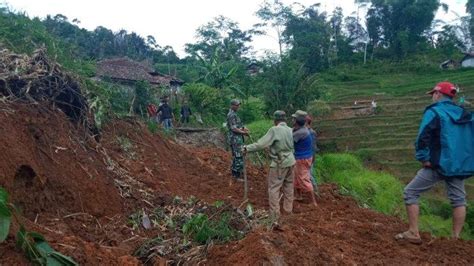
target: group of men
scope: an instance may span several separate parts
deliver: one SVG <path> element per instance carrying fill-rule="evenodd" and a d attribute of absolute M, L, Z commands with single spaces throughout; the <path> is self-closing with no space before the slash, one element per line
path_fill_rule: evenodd
<path fill-rule="evenodd" d="M 464 180 L 474 175 L 474 118 L 471 113 L 462 107 L 454 103 L 453 99 L 456 95 L 457 89 L 455 85 L 449 82 L 440 82 L 428 93 L 432 98 L 433 104 L 429 105 L 425 110 L 415 145 L 416 151 L 416 159 L 421 162 L 422 168 L 404 190 L 404 198 L 410 229 L 395 236 L 396 240 L 405 240 L 411 243 L 418 244 L 422 242 L 418 228 L 419 206 L 418 201 L 420 194 L 429 190 L 438 182 L 445 182 L 447 193 L 453 209 L 452 237 L 458 240 L 464 224 L 466 215 L 466 196 Z M 310 192 L 313 205 L 317 205 L 314 195 L 315 185 L 311 176 L 311 169 L 314 162 L 316 137 L 315 132 L 311 128 L 311 118 L 306 112 L 298 111 L 292 115 L 293 129 L 286 124 L 287 119 L 284 111 L 275 111 L 273 116 L 274 124 L 262 138 L 250 145 L 244 145 L 244 136 L 249 136 L 249 130 L 244 127 L 237 114 L 241 103 L 237 100 L 232 100 L 229 112 L 227 116 L 227 124 L 229 131 L 229 142 L 231 146 L 233 158 L 231 169 L 233 179 L 241 180 L 244 163 L 244 157 L 246 153 L 267 149 L 271 160 L 268 178 L 268 192 L 270 212 L 277 220 L 280 216 L 280 200 L 283 196 L 283 210 L 287 213 L 291 213 L 293 208 L 294 192 L 298 197 L 301 193 Z"/>
<path fill-rule="evenodd" d="M 172 107 L 169 104 L 169 96 L 165 96 L 161 98 L 160 103 L 157 108 L 155 104 L 151 103 L 148 104 L 147 109 L 149 117 L 154 121 L 162 125 L 165 130 L 170 130 L 173 126 L 173 121 L 175 121 L 175 118 Z M 184 101 L 181 107 L 180 112 L 180 122 L 183 124 L 189 123 L 192 113 L 190 108 L 187 103 L 187 101 Z"/>
<path fill-rule="evenodd" d="M 249 145 L 244 145 L 244 137 L 250 134 L 249 130 L 245 128 L 237 113 L 240 107 L 240 100 L 233 99 L 231 103 L 229 112 L 227 116 L 227 125 L 229 132 L 229 142 L 232 152 L 233 159 L 231 169 L 232 177 L 237 181 L 242 180 L 245 162 L 243 157 L 247 153 L 268 149 L 269 156 L 271 160 L 268 178 L 268 192 L 270 211 L 271 215 L 277 219 L 280 217 L 280 198 L 283 197 L 283 210 L 287 213 L 291 213 L 293 209 L 294 194 L 296 193 L 299 199 L 302 193 L 309 193 L 313 206 L 317 205 L 314 192 L 316 185 L 311 174 L 311 169 L 314 162 L 314 158 L 316 150 L 316 133 L 311 127 L 311 118 L 306 112 L 299 110 L 292 116 L 293 128 L 288 127 L 286 113 L 280 110 L 274 112 L 273 117 L 274 125 L 269 129 L 267 133 L 256 142 Z"/>

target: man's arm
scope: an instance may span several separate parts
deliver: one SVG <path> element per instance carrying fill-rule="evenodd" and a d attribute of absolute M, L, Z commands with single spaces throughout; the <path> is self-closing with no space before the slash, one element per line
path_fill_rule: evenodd
<path fill-rule="evenodd" d="M 245 146 L 244 147 L 246 151 L 251 152 L 262 150 L 269 147 L 273 144 L 275 135 L 274 128 L 275 127 L 273 127 L 269 129 L 266 134 L 262 137 L 255 143 Z"/>
<path fill-rule="evenodd" d="M 433 133 L 439 126 L 439 120 L 434 112 L 428 109 L 423 116 L 418 135 L 415 145 L 416 153 L 416 159 L 424 164 L 424 165 L 429 166 L 428 164 L 431 158 L 431 153 L 430 148 L 433 137 Z"/>
<path fill-rule="evenodd" d="M 309 135 L 309 131 L 305 128 L 301 128 L 293 132 L 293 139 L 295 143 L 299 142 L 302 138 L 303 139 Z"/>
<path fill-rule="evenodd" d="M 243 135 L 247 135 L 248 133 L 248 129 L 244 128 L 238 128 L 237 124 L 237 120 L 236 116 L 230 116 L 232 117 L 228 117 L 228 124 L 232 132 Z"/>

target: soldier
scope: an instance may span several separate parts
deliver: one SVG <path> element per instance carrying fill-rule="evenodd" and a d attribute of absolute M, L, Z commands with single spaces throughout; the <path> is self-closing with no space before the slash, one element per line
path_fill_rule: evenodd
<path fill-rule="evenodd" d="M 232 176 L 237 181 L 243 181 L 243 176 L 242 176 L 244 164 L 244 160 L 243 156 L 242 149 L 244 142 L 244 136 L 249 134 L 249 130 L 244 127 L 240 119 L 237 114 L 237 112 L 240 107 L 240 101 L 236 99 L 232 99 L 230 103 L 230 109 L 227 115 L 227 126 L 229 131 L 228 136 L 228 142 L 230 146 L 232 151 L 232 155 L 233 159 L 231 168 Z"/>

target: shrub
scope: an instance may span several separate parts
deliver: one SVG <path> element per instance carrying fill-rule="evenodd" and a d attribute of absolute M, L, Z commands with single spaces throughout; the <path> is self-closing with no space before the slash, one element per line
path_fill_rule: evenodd
<path fill-rule="evenodd" d="M 251 139 L 247 138 L 246 139 L 246 143 L 250 143 L 256 141 L 260 138 L 265 135 L 268 130 L 274 125 L 272 120 L 258 120 L 246 125 L 245 125 L 250 131 Z"/>
<path fill-rule="evenodd" d="M 321 178 L 326 181 L 331 181 L 336 172 L 341 171 L 348 170 L 355 171 L 359 171 L 363 169 L 362 163 L 354 156 L 347 154 L 326 154 L 317 158 L 317 176 Z"/>
<path fill-rule="evenodd" d="M 254 121 L 264 119 L 264 108 L 265 108 L 263 100 L 262 100 L 258 98 L 251 98 L 248 100 L 244 101 L 239 110 L 239 114 L 243 122 L 246 124 L 250 123 Z"/>
<path fill-rule="evenodd" d="M 307 109 L 308 109 L 308 113 L 314 116 L 323 116 L 328 114 L 331 112 L 331 108 L 325 101 L 319 100 L 314 100 L 309 103 Z"/>
<path fill-rule="evenodd" d="M 218 88 L 214 88 L 202 83 L 192 83 L 190 84 L 186 84 L 183 89 L 187 96 L 189 100 L 190 107 L 195 110 L 203 116 L 207 123 L 212 124 L 220 124 L 225 120 L 225 116 L 227 111 L 228 101 L 226 97 L 222 97 L 221 93 Z"/>
<path fill-rule="evenodd" d="M 195 215 L 184 224 L 182 229 L 183 233 L 187 235 L 192 237 L 197 242 L 201 244 L 205 244 L 212 240 L 216 240 L 219 242 L 226 242 L 234 238 L 238 233 L 229 225 L 230 216 L 227 212 L 220 215 L 217 221 L 208 219 L 210 218 L 206 215 L 202 213 Z"/>

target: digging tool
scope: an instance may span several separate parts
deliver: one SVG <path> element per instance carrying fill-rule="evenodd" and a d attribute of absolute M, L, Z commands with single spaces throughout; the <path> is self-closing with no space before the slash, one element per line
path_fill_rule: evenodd
<path fill-rule="evenodd" d="M 256 152 L 257 160 L 258 158 L 259 163 L 261 166 L 262 168 L 264 165 L 263 160 L 262 160 L 259 152 Z M 248 136 L 251 142 L 254 143 L 256 142 L 254 140 L 250 134 L 248 134 Z"/>
<path fill-rule="evenodd" d="M 245 158 L 246 157 L 244 154 L 243 163 L 243 167 L 244 183 L 244 201 L 248 201 L 248 185 L 247 172 Z"/>

